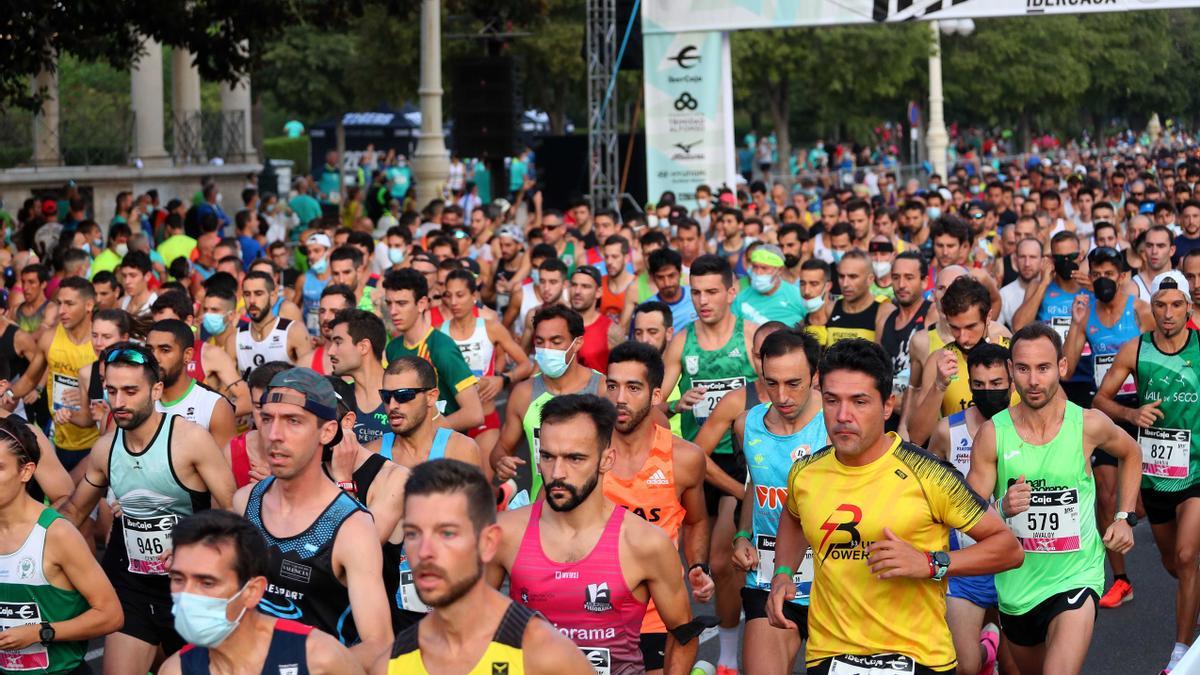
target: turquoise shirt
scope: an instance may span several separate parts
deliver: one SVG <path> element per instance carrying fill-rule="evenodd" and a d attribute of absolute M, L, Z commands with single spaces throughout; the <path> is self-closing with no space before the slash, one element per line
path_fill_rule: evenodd
<path fill-rule="evenodd" d="M 322 216 L 322 209 L 319 202 L 314 198 L 303 193 L 292 198 L 289 202 L 289 206 L 298 218 L 301 226 L 307 226 L 309 222 Z"/>
<path fill-rule="evenodd" d="M 781 280 L 777 289 L 769 295 L 764 295 L 749 287 L 739 292 L 734 301 L 733 308 L 735 316 L 749 320 L 760 325 L 768 321 L 780 321 L 791 326 L 803 320 L 807 314 L 803 299 L 797 286 Z"/>

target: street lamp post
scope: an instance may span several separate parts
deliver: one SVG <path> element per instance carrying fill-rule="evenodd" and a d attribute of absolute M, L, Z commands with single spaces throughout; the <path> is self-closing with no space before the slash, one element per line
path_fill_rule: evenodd
<path fill-rule="evenodd" d="M 434 199 L 441 198 L 448 177 L 449 161 L 442 126 L 442 108 L 440 10 L 440 0 L 423 0 L 421 5 L 420 80 L 418 91 L 420 102 L 422 124 L 413 158 L 413 168 L 416 181 L 416 194 L 418 202 L 423 205 Z"/>
<path fill-rule="evenodd" d="M 947 171 L 947 151 L 949 143 L 949 136 L 945 125 L 943 105 L 944 99 L 943 90 L 940 35 L 942 31 L 951 34 L 957 33 L 966 36 L 974 31 L 974 23 L 971 19 L 959 20 L 935 21 L 929 22 L 933 40 L 929 64 L 929 96 L 930 118 L 926 141 L 929 158 L 934 172 L 944 178 Z"/>

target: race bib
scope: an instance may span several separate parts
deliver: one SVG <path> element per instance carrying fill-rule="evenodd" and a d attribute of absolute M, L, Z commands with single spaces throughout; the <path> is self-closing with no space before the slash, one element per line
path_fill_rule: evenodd
<path fill-rule="evenodd" d="M 1069 316 L 1058 316 L 1056 317 L 1051 317 L 1050 322 L 1051 327 L 1059 334 L 1060 338 L 1065 346 L 1067 339 L 1067 335 L 1073 319 Z M 1090 346 L 1085 339 L 1080 356 L 1089 356 L 1093 353 Z"/>
<path fill-rule="evenodd" d="M 402 564 L 400 572 L 400 590 L 402 608 L 406 610 L 414 612 L 429 613 L 431 610 L 420 598 L 416 590 L 414 582 L 414 573 L 409 569 L 407 564 Z"/>
<path fill-rule="evenodd" d="M 579 648 L 595 671 L 597 675 L 611 675 L 612 670 L 610 649 L 597 647 L 581 647 Z"/>
<path fill-rule="evenodd" d="M 759 562 L 757 570 L 757 581 L 761 587 L 770 588 L 776 566 L 775 559 L 775 551 L 776 537 L 760 534 L 756 536 L 756 547 L 759 558 Z M 814 577 L 813 552 L 811 548 L 807 548 L 803 559 L 799 568 L 792 577 L 796 587 L 796 599 L 807 598 L 811 593 L 811 588 Z"/>
<path fill-rule="evenodd" d="M 916 661 L 910 657 L 899 654 L 890 653 L 861 656 L 857 655 L 841 655 L 832 658 L 830 662 L 829 675 L 913 675 L 916 671 Z"/>
<path fill-rule="evenodd" d="M 52 402 L 54 411 L 65 408 L 71 410 L 78 410 L 79 407 L 66 404 L 64 400 L 64 395 L 67 389 L 78 389 L 79 384 L 77 379 L 57 373 L 53 373 L 53 397 Z"/>
<path fill-rule="evenodd" d="M 701 423 L 709 417 L 723 397 L 732 391 L 743 388 L 746 384 L 744 377 L 710 380 L 692 380 L 692 387 L 704 387 L 706 390 L 701 401 L 694 406 L 693 413 L 697 421 Z"/>
<path fill-rule="evenodd" d="M 1094 368 L 1095 382 L 1098 389 L 1101 385 L 1104 378 L 1115 361 L 1117 355 L 1115 354 L 1098 354 L 1094 355 Z M 1132 395 L 1136 394 L 1136 384 L 1131 373 L 1121 385 L 1117 393 L 1118 396 Z"/>
<path fill-rule="evenodd" d="M 20 650 L 0 650 L 0 672 L 43 671 L 49 668 L 49 659 L 46 647 L 39 642 L 34 643 Z M 40 609 L 35 602 L 0 602 L 0 630 L 6 630 L 24 625 L 41 623 Z"/>
<path fill-rule="evenodd" d="M 171 549 L 171 536 L 174 526 L 178 521 L 178 516 L 171 515 L 148 518 L 133 518 L 123 514 L 123 530 L 128 559 L 128 571 L 135 574 L 150 575 L 165 575 L 167 571 L 161 557 L 163 553 Z"/>
<path fill-rule="evenodd" d="M 1080 550 L 1080 517 L 1078 493 L 1076 489 L 1032 491 L 1029 509 L 1008 519 L 1008 523 L 1015 536 L 1021 541 L 1024 550 L 1042 553 L 1060 553 Z"/>
<path fill-rule="evenodd" d="M 319 315 L 316 309 L 312 308 L 306 315 L 306 328 L 310 335 L 318 335 L 320 331 L 320 322 Z"/>
<path fill-rule="evenodd" d="M 1139 429 L 1139 443 L 1142 453 L 1142 473 L 1147 476 L 1176 479 L 1188 478 L 1191 447 L 1190 430 L 1159 428 L 1152 428 Z"/>

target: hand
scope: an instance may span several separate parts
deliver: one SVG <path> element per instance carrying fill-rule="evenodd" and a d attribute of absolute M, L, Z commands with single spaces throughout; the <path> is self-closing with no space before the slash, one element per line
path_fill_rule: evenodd
<path fill-rule="evenodd" d="M 715 589 L 715 584 L 712 578 L 697 567 L 693 567 L 688 573 L 688 580 L 692 587 L 693 591 L 693 598 L 700 603 L 706 603 L 711 600 Z"/>
<path fill-rule="evenodd" d="M 250 484 L 256 483 L 271 475 L 269 468 L 255 462 L 251 459 L 250 468 L 248 475 L 250 480 Z"/>
<path fill-rule="evenodd" d="M 70 423 L 72 411 L 66 408 L 61 408 L 53 412 L 53 418 L 55 425 L 62 426 Z M 11 412 L 15 408 L 15 404 L 10 408 L 8 404 L 10 402 L 15 403 L 15 399 L 7 397 L 3 397 L 2 401 L 5 408 Z"/>
<path fill-rule="evenodd" d="M 35 388 L 29 391 L 21 400 L 28 406 L 35 404 L 41 396 L 42 392 Z"/>
<path fill-rule="evenodd" d="M 1093 283 L 1089 274 L 1081 269 L 1077 269 L 1071 274 L 1071 279 L 1085 288 L 1089 290 L 1093 290 Z"/>
<path fill-rule="evenodd" d="M 119 499 L 114 499 L 107 503 L 111 512 L 111 513 L 114 520 L 122 518 L 123 511 Z"/>
<path fill-rule="evenodd" d="M 876 575 L 878 579 L 900 578 L 927 579 L 931 577 L 928 555 L 897 536 L 889 528 L 884 528 L 884 539 L 870 545 L 867 550 L 871 573 Z"/>
<path fill-rule="evenodd" d="M 64 388 L 62 392 L 62 399 L 65 409 L 76 410 L 80 409 L 82 402 L 80 390 L 77 388 L 71 387 L 73 388 Z"/>
<path fill-rule="evenodd" d="M 1008 488 L 1002 500 L 1002 505 L 1003 513 L 1010 518 L 1015 515 L 1025 512 L 1029 508 L 1031 496 L 1031 487 L 1025 481 L 1025 476 L 1022 474 L 1016 482 Z"/>
<path fill-rule="evenodd" d="M 732 562 L 735 568 L 743 572 L 749 572 L 757 568 L 760 562 L 757 551 L 746 538 L 738 538 L 733 545 L 733 549 Z"/>
<path fill-rule="evenodd" d="M 1072 320 L 1080 329 L 1084 328 L 1089 317 L 1090 303 L 1090 295 L 1085 293 L 1081 293 L 1075 296 L 1071 311 Z"/>
<path fill-rule="evenodd" d="M 787 618 L 783 612 L 784 603 L 793 599 L 796 593 L 795 584 L 791 575 L 777 574 L 772 579 L 772 587 L 767 600 L 766 607 L 767 615 L 770 625 L 776 628 L 793 630 L 797 629 L 796 624 Z"/>
<path fill-rule="evenodd" d="M 1122 554 L 1128 553 L 1134 546 L 1134 538 L 1131 528 L 1126 520 L 1120 519 L 1113 522 L 1107 529 L 1103 537 L 1103 543 L 1110 550 L 1117 553 Z"/>
<path fill-rule="evenodd" d="M 1141 428 L 1148 428 L 1154 425 L 1156 421 L 1163 418 L 1164 414 L 1159 408 L 1162 402 L 1161 399 L 1141 406 L 1135 410 L 1132 422 L 1137 426 Z"/>
<path fill-rule="evenodd" d="M 497 293 L 503 294 L 507 294 L 509 291 L 509 283 L 507 279 L 497 279 L 494 285 L 494 288 Z"/>
<path fill-rule="evenodd" d="M 100 399 L 90 401 L 89 406 L 90 412 L 93 420 L 100 421 L 106 420 L 109 413 L 109 407 L 106 402 Z"/>
<path fill-rule="evenodd" d="M 702 400 L 707 390 L 705 387 L 693 387 L 682 394 L 681 398 L 675 403 L 675 409 L 677 413 L 684 413 L 692 410 L 696 404 Z"/>
<path fill-rule="evenodd" d="M 19 626 L 0 632 L 0 649 L 7 650 L 20 650 L 33 644 L 40 641 L 40 624 L 28 624 Z"/>
<path fill-rule="evenodd" d="M 352 481 L 357 457 L 360 446 L 354 433 L 352 424 L 349 425 L 342 423 L 343 438 L 333 449 L 330 464 L 331 473 L 335 480 L 343 482 Z"/>
<path fill-rule="evenodd" d="M 515 456 L 505 456 L 498 461 L 494 469 L 495 480 L 500 483 L 515 477 L 518 467 L 525 464 L 525 461 Z"/>
<path fill-rule="evenodd" d="M 1053 258 L 1049 255 L 1043 255 L 1038 281 L 1041 285 L 1047 286 L 1054 279 L 1054 267 Z"/>
<path fill-rule="evenodd" d="M 937 379 L 936 384 L 939 389 L 943 391 L 947 389 L 950 383 L 958 374 L 958 359 L 954 352 L 947 350 L 942 350 L 939 354 L 937 361 Z"/>
<path fill-rule="evenodd" d="M 485 402 L 494 400 L 495 398 L 503 388 L 503 379 L 498 376 L 489 376 L 480 378 L 478 388 L 479 394 L 481 401 Z"/>

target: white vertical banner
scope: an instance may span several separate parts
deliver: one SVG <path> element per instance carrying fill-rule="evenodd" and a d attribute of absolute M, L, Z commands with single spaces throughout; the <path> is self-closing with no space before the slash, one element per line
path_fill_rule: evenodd
<path fill-rule="evenodd" d="M 646 149 L 647 157 L 647 199 L 655 203 L 664 191 L 674 191 L 678 202 L 692 207 L 696 187 L 703 183 L 715 187 L 727 182 L 736 165 L 732 161 L 733 142 L 731 78 L 729 72 L 728 39 L 720 32 L 646 34 L 643 40 Z"/>
<path fill-rule="evenodd" d="M 722 32 L 721 73 L 720 79 L 723 103 L 722 112 L 724 136 L 724 149 L 725 171 L 724 184 L 736 191 L 738 172 L 736 156 L 736 144 L 734 124 L 733 80 L 732 68 L 731 41 L 729 32 Z"/>

